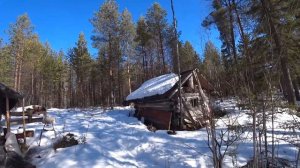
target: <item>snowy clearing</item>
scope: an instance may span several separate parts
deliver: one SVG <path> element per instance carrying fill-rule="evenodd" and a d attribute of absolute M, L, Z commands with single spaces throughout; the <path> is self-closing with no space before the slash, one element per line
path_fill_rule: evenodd
<path fill-rule="evenodd" d="M 126 107 L 116 107 L 113 111 L 98 108 L 90 109 L 49 109 L 48 114 L 56 119 L 55 129 L 58 135 L 56 139 L 53 131 L 48 131 L 44 132 L 42 137 L 41 146 L 38 147 L 40 132 L 43 127 L 43 123 L 35 123 L 27 124 L 27 129 L 35 130 L 35 136 L 27 139 L 31 149 L 30 156 L 32 163 L 41 168 L 70 167 L 86 168 L 99 167 L 204 167 L 213 167 L 212 162 L 211 153 L 207 145 L 207 134 L 205 128 L 195 131 L 177 131 L 177 135 L 168 135 L 165 130 L 153 132 L 148 131 L 146 126 L 133 117 L 127 117 L 133 109 Z M 297 153 L 297 148 L 282 139 L 285 137 L 292 137 L 294 134 L 290 129 L 284 127 L 285 123 L 300 122 L 299 118 L 293 115 L 288 114 L 286 110 L 280 109 L 283 111 L 275 115 L 276 155 L 288 160 L 294 163 Z M 236 159 L 232 155 L 224 157 L 224 167 L 233 167 L 233 159 L 235 166 L 240 166 L 244 165 L 251 159 L 252 153 L 252 133 L 250 129 L 245 129 L 242 135 L 242 139 L 234 145 L 237 155 Z M 218 104 L 224 109 L 231 111 L 228 115 L 218 120 L 217 125 L 218 130 L 226 129 L 228 124 L 239 124 L 245 126 L 251 122 L 251 116 L 247 114 L 248 110 L 239 111 L 235 106 L 235 100 L 228 100 Z M 66 148 L 60 148 L 55 151 L 52 147 L 57 138 L 70 132 L 74 134 L 80 139 L 85 139 L 84 143 L 74 146 Z M 270 128 L 270 123 L 268 122 L 268 128 Z M 299 130 L 295 133 L 299 134 Z M 17 125 L 14 130 L 17 130 Z"/>

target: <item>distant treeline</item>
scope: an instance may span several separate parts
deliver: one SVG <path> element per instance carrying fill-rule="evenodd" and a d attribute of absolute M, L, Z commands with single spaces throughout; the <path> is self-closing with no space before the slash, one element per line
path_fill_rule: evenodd
<path fill-rule="evenodd" d="M 213 11 L 202 22 L 202 26 L 209 28 L 213 26 L 219 31 L 222 44 L 220 53 L 211 41 L 206 44 L 202 60 L 189 41 L 183 42 L 179 40 L 180 32 L 175 32 L 173 24 L 167 21 L 167 12 L 157 2 L 149 7 L 145 16 L 141 16 L 135 24 L 133 21 L 130 12 L 126 9 L 120 13 L 115 0 L 106 0 L 94 14 L 90 21 L 93 26 L 93 33 L 91 37 L 93 47 L 99 50 L 96 58 L 92 57 L 87 47 L 86 37 L 81 32 L 76 43 L 67 53 L 54 51 L 47 42 L 43 45 L 34 29 L 27 14 L 19 16 L 15 23 L 11 25 L 8 31 L 9 39 L 7 43 L 0 42 L 0 81 L 14 88 L 25 95 L 27 104 L 39 104 L 49 107 L 69 107 L 108 106 L 121 104 L 127 95 L 142 84 L 146 80 L 161 74 L 172 72 L 177 72 L 177 43 L 179 52 L 181 71 L 199 67 L 200 72 L 204 74 L 215 88 L 218 96 L 234 95 L 256 99 L 262 95 L 270 95 L 279 89 L 283 92 L 290 104 L 295 104 L 296 99 L 300 99 L 299 93 L 300 75 L 300 4 L 298 0 L 283 1 L 277 0 L 244 1 L 230 0 L 212 0 Z"/>
<path fill-rule="evenodd" d="M 8 32 L 9 40 L 6 44 L 1 39 L 0 48 L 0 81 L 12 87 L 16 90 L 24 94 L 26 100 L 26 104 L 39 104 L 49 107 L 71 107 L 104 106 L 119 105 L 130 92 L 138 87 L 146 80 L 161 74 L 168 73 L 174 71 L 175 67 L 176 42 L 178 38 L 176 38 L 172 23 L 168 23 L 166 18 L 167 13 L 158 3 L 154 3 L 148 10 L 145 16 L 140 17 L 136 24 L 133 21 L 130 12 L 126 9 L 120 14 L 117 3 L 113 0 L 108 0 L 100 6 L 99 11 L 96 11 L 90 22 L 93 26 L 92 44 L 98 51 L 96 58 L 92 57 L 87 47 L 87 43 L 86 38 L 83 33 L 79 33 L 77 42 L 74 42 L 74 46 L 66 54 L 62 51 L 57 52 L 52 49 L 48 43 L 43 44 L 40 40 L 38 35 L 35 31 L 28 15 L 24 14 L 18 17 L 15 23 L 10 25 Z M 181 65 L 183 70 L 200 67 L 200 58 L 189 41 L 184 42 L 179 42 L 179 50 L 182 58 Z"/>

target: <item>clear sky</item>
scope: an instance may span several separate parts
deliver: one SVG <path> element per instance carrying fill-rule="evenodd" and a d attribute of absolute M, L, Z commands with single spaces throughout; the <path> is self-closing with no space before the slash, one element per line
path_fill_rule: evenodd
<path fill-rule="evenodd" d="M 0 36 L 6 43 L 8 40 L 8 36 L 6 32 L 9 28 L 9 24 L 14 23 L 19 15 L 26 13 L 28 14 L 35 29 L 35 31 L 43 42 L 49 42 L 52 48 L 57 51 L 62 50 L 66 52 L 68 49 L 74 46 L 80 32 L 84 33 L 88 42 L 89 49 L 93 56 L 98 52 L 92 48 L 90 39 L 93 28 L 89 21 L 89 20 L 100 7 L 104 0 L 0 0 Z M 209 40 L 213 41 L 218 48 L 220 48 L 219 34 L 215 29 L 207 30 L 201 26 L 202 20 L 209 14 L 212 9 L 210 0 L 174 0 L 174 5 L 176 17 L 178 21 L 178 30 L 181 31 L 181 41 L 190 41 L 198 53 L 202 55 L 204 48 L 205 42 Z M 170 24 L 172 19 L 170 0 L 117 0 L 120 12 L 126 8 L 130 11 L 135 22 L 137 21 L 140 16 L 145 15 L 147 10 L 154 2 L 158 2 L 168 13 L 168 20 Z"/>

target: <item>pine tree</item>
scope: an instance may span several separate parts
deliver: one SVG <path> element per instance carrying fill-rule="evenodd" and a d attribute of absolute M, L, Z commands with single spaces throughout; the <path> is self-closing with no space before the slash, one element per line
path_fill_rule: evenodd
<path fill-rule="evenodd" d="M 126 95 L 132 92 L 131 81 L 131 64 L 133 64 L 133 56 L 135 53 L 135 47 L 136 45 L 134 40 L 136 36 L 136 33 L 134 23 L 133 23 L 131 15 L 127 9 L 126 9 L 122 12 L 121 16 L 120 29 L 120 41 L 121 49 L 123 57 L 126 61 L 126 65 L 127 73 L 126 75 L 128 80 L 128 92 L 126 92 Z"/>
<path fill-rule="evenodd" d="M 196 68 L 200 68 L 201 63 L 199 55 L 198 55 L 189 41 L 186 41 L 183 45 L 183 47 L 181 43 L 179 46 L 179 52 L 181 60 L 180 59 L 181 65 L 181 70 L 183 71 L 190 70 Z"/>
<path fill-rule="evenodd" d="M 215 24 L 220 34 L 220 38 L 222 42 L 221 51 L 222 60 L 224 64 L 224 67 L 227 73 L 226 75 L 229 80 L 228 81 L 232 85 L 233 85 L 232 89 L 235 94 L 237 93 L 238 85 L 238 79 L 240 76 L 240 72 L 238 64 L 239 64 L 238 59 L 238 53 L 236 43 L 236 35 L 235 31 L 236 19 L 234 16 L 233 4 L 232 0 L 212 0 L 212 4 L 214 11 L 210 13 L 202 23 L 202 26 L 207 27 L 207 28 L 212 25 Z"/>
<path fill-rule="evenodd" d="M 149 72 L 150 56 L 151 58 L 150 53 L 147 52 L 150 45 L 149 46 L 151 36 L 149 32 L 148 27 L 146 23 L 146 21 L 144 17 L 140 17 L 137 23 L 136 34 L 137 35 L 135 39 L 135 40 L 137 44 L 137 53 L 141 58 L 142 56 L 142 66 L 143 74 L 141 75 L 143 80 L 144 80 L 148 79 L 149 75 Z"/>
<path fill-rule="evenodd" d="M 24 58 L 25 57 L 24 52 L 26 49 L 26 45 L 27 41 L 32 35 L 33 27 L 27 14 L 20 15 L 17 19 L 16 23 L 10 25 L 9 31 L 11 53 L 14 57 L 15 66 L 14 75 L 15 76 L 14 85 L 15 90 L 19 91 L 21 90 L 21 86 L 22 70 Z"/>
<path fill-rule="evenodd" d="M 89 88 L 88 90 L 89 85 L 91 69 L 91 63 L 92 61 L 89 53 L 87 47 L 87 43 L 86 41 L 83 33 L 80 33 L 78 40 L 75 47 L 70 51 L 70 55 L 69 56 L 71 65 L 75 72 L 76 76 L 76 84 L 77 82 L 76 89 L 76 94 L 77 104 L 82 107 L 85 107 L 90 103 L 88 102 L 89 98 Z"/>
<path fill-rule="evenodd" d="M 116 83 L 116 79 L 118 76 L 118 71 L 120 66 L 121 58 L 120 54 L 119 35 L 119 19 L 118 6 L 114 0 L 106 0 L 100 8 L 98 12 L 94 14 L 94 17 L 90 20 L 94 28 L 94 34 L 92 37 L 94 47 L 95 47 L 99 50 L 104 47 L 107 49 L 108 61 L 109 77 L 108 82 L 109 80 L 109 89 L 110 93 L 109 98 L 109 103 L 112 108 L 115 103 L 115 96 L 116 92 L 115 87 Z"/>
<path fill-rule="evenodd" d="M 146 16 L 146 22 L 151 36 L 151 40 L 153 41 L 156 46 L 157 51 L 157 56 L 158 66 L 161 67 L 161 66 L 164 68 L 160 68 L 161 70 L 158 74 L 166 73 L 168 70 L 167 64 L 166 60 L 167 60 L 165 52 L 166 42 L 166 37 L 167 26 L 168 26 L 166 17 L 167 15 L 166 11 L 157 3 L 154 3 L 148 10 Z"/>
<path fill-rule="evenodd" d="M 12 62 L 12 57 L 10 55 L 9 50 L 9 46 L 3 44 L 2 39 L 0 39 L 0 72 L 0 81 L 8 85 L 11 85 L 12 80 L 11 76 Z"/>
<path fill-rule="evenodd" d="M 218 91 L 224 91 L 222 87 L 221 86 L 222 75 L 223 67 L 221 63 L 221 60 L 220 55 L 217 49 L 211 41 L 210 41 L 205 44 L 204 54 L 203 69 L 203 70 L 206 77 L 207 77 L 211 84 L 213 84 L 216 89 L 218 89 Z"/>

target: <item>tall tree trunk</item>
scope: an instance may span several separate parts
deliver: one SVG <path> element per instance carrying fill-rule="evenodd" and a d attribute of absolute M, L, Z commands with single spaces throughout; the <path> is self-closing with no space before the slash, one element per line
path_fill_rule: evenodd
<path fill-rule="evenodd" d="M 73 84 L 72 86 L 73 82 L 72 83 L 73 79 L 72 70 L 70 66 L 70 75 L 69 78 L 70 78 L 69 82 L 70 80 L 69 85 L 69 95 L 70 99 L 69 103 L 69 107 L 73 107 L 74 103 L 74 97 L 73 92 L 74 88 L 73 90 Z"/>
<path fill-rule="evenodd" d="M 117 68 L 118 82 L 117 80 L 118 84 L 118 98 L 117 103 L 119 104 L 121 101 L 121 76 L 120 63 L 120 59 L 118 55 L 118 58 L 117 65 L 118 63 Z"/>
<path fill-rule="evenodd" d="M 130 69 L 129 60 L 127 63 L 127 69 L 128 81 L 128 85 L 129 95 L 132 91 L 131 84 L 131 78 Z"/>
<path fill-rule="evenodd" d="M 34 70 L 31 74 L 31 99 L 30 104 L 34 104 L 35 103 L 34 100 L 35 102 L 34 91 Z"/>
<path fill-rule="evenodd" d="M 113 104 L 114 98 L 114 89 L 113 91 L 114 85 L 113 87 L 114 83 L 113 73 L 112 62 L 112 54 L 113 56 L 112 52 L 113 54 L 112 49 L 112 39 L 110 34 L 109 37 L 109 53 L 108 51 L 109 55 L 109 74 L 110 78 L 109 83 L 110 87 L 109 85 L 110 89 L 110 101 L 109 101 L 111 109 L 113 109 L 114 103 Z"/>
<path fill-rule="evenodd" d="M 166 67 L 165 58 L 163 46 L 163 39 L 161 31 L 159 34 L 160 49 L 162 59 L 163 67 L 163 73 L 166 73 Z"/>
<path fill-rule="evenodd" d="M 233 9 L 235 12 L 240 33 L 243 43 L 244 54 L 246 58 L 247 64 L 248 65 L 246 71 L 245 79 L 248 84 L 253 91 L 253 87 L 254 87 L 251 81 L 253 80 L 252 59 L 251 61 L 251 58 L 249 54 L 248 41 L 248 40 L 244 31 L 244 27 L 241 20 L 240 15 L 237 9 L 237 5 L 235 1 L 236 0 L 232 0 L 232 3 Z"/>
<path fill-rule="evenodd" d="M 252 122 L 253 126 L 253 165 L 254 163 L 253 168 L 255 168 L 257 167 L 257 146 L 256 131 L 256 112 L 254 109 L 253 114 L 253 124 Z"/>
<path fill-rule="evenodd" d="M 18 75 L 19 63 L 18 56 L 17 56 L 15 61 L 15 65 L 14 80 L 14 88 L 17 92 L 18 91 L 18 87 L 17 89 L 18 83 Z"/>
<path fill-rule="evenodd" d="M 295 95 L 297 101 L 300 101 L 300 97 L 299 88 L 296 78 L 294 81 L 293 79 L 293 83 Z"/>
<path fill-rule="evenodd" d="M 143 56 L 143 73 L 144 71 L 143 77 L 143 81 L 147 79 L 148 74 L 147 71 L 147 59 L 146 61 L 147 57 L 147 54 L 144 46 L 143 45 L 142 50 L 144 55 Z"/>
<path fill-rule="evenodd" d="M 263 99 L 263 126 L 264 142 L 264 148 L 265 152 L 264 150 L 265 153 L 266 165 L 270 165 L 268 163 L 268 148 L 267 133 L 266 121 L 267 119 L 266 114 L 266 110 L 265 108 L 266 104 L 264 100 L 264 97 Z M 271 94 L 270 96 L 272 96 Z M 268 97 L 268 94 L 267 95 Z"/>
<path fill-rule="evenodd" d="M 230 34 L 231 40 L 230 38 L 231 45 L 230 45 L 232 50 L 234 65 L 234 69 L 233 67 L 234 73 L 234 83 L 235 86 L 238 83 L 238 71 L 239 73 L 238 66 L 237 54 L 236 45 L 234 31 L 234 21 L 232 8 L 231 0 L 227 0 L 226 3 L 227 8 L 228 6 L 229 12 L 229 22 L 230 30 Z M 235 96 L 237 92 L 236 90 L 236 86 L 233 87 L 233 88 L 233 89 Z"/>
<path fill-rule="evenodd" d="M 234 62 L 234 63 L 237 68 L 237 56 L 236 45 L 235 41 L 234 28 L 234 21 L 232 9 L 232 5 L 230 1 L 231 0 L 228 0 L 228 4 L 227 4 L 229 11 L 229 16 L 230 28 L 231 44 L 233 54 Z"/>
<path fill-rule="evenodd" d="M 21 84 L 22 70 L 22 64 L 23 64 L 21 59 L 20 63 L 21 62 L 19 66 L 18 77 L 18 88 L 17 86 L 18 90 L 16 91 L 21 91 Z"/>
<path fill-rule="evenodd" d="M 261 0 L 261 3 L 265 14 L 268 20 L 268 22 L 270 29 L 270 34 L 271 36 L 275 42 L 276 46 L 277 55 L 280 60 L 282 73 L 283 73 L 284 82 L 287 90 L 287 97 L 289 104 L 293 104 L 292 105 L 296 104 L 296 99 L 294 94 L 292 82 L 290 72 L 288 65 L 288 63 L 287 56 L 283 55 L 283 53 L 281 41 L 280 37 L 277 31 L 276 30 L 273 20 L 270 13 L 274 11 L 272 4 L 267 0 Z"/>
<path fill-rule="evenodd" d="M 157 60 L 158 62 L 153 70 L 155 75 L 159 74 L 163 74 L 163 70 L 164 72 L 163 68 L 161 68 L 163 65 L 162 61 L 163 62 L 161 54 L 160 45 L 160 40 L 158 40 L 156 41 L 156 45 L 157 49 L 156 47 Z M 157 66 L 158 64 L 159 68 Z"/>

